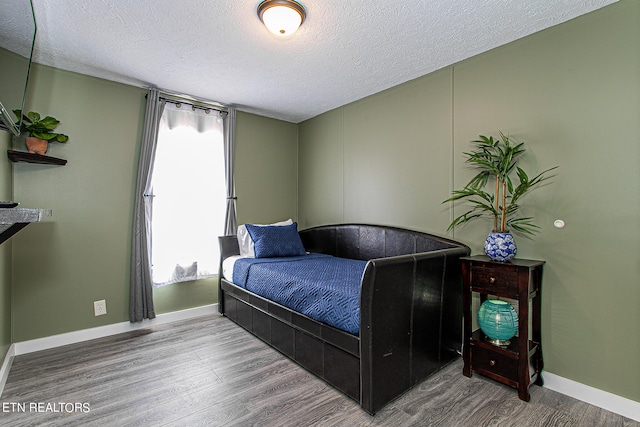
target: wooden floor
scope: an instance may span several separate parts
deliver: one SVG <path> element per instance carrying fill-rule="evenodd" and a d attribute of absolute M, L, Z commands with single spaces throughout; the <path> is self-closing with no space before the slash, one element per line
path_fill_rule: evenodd
<path fill-rule="evenodd" d="M 640 426 L 639 423 L 544 388 L 533 386 L 531 401 L 526 403 L 519 400 L 514 390 L 474 374 L 472 378 L 462 376 L 462 362 L 458 360 L 387 406 L 373 417 L 362 411 L 357 404 L 218 314 L 16 357 L 0 401 L 0 426 L 46 425 L 51 426 L 293 426 L 625 426 Z"/>

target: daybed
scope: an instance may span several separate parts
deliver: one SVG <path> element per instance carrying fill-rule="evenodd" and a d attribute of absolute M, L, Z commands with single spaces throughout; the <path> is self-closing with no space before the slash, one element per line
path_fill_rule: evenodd
<path fill-rule="evenodd" d="M 462 342 L 462 282 L 459 258 L 471 254 L 468 247 L 455 241 L 420 232 L 386 226 L 348 224 L 315 227 L 298 232 L 306 251 L 344 258 L 367 261 L 360 285 L 360 325 L 358 334 L 351 334 L 310 318 L 235 285 L 231 280 L 223 278 L 221 261 L 219 287 L 219 311 L 229 318 L 305 368 L 358 402 L 364 410 L 371 414 L 459 356 Z M 219 237 L 222 259 L 240 253 L 236 236 Z"/>

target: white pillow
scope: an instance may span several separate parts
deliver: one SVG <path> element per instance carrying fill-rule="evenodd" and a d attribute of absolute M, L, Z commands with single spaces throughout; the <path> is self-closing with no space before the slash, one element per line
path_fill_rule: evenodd
<path fill-rule="evenodd" d="M 255 258 L 254 243 L 244 224 L 238 227 L 237 234 L 238 244 L 239 242 L 240 255 L 243 257 L 250 257 Z M 292 218 L 287 220 L 271 224 L 252 224 L 258 226 L 285 226 L 293 224 Z"/>

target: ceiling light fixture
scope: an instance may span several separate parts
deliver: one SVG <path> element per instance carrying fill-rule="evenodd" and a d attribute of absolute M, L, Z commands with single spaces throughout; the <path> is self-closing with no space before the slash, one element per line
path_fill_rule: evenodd
<path fill-rule="evenodd" d="M 306 12 L 303 6 L 298 2 L 291 0 L 265 0 L 258 5 L 257 14 L 269 31 L 279 36 L 288 36 L 294 33 L 304 21 L 306 17 Z"/>

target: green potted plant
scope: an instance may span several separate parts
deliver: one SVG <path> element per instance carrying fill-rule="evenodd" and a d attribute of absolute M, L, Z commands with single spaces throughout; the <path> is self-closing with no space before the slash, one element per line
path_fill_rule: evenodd
<path fill-rule="evenodd" d="M 50 116 L 42 118 L 40 114 L 32 111 L 22 116 L 20 110 L 13 110 L 14 113 L 18 119 L 17 125 L 19 125 L 21 132 L 27 131 L 29 134 L 25 141 L 28 152 L 43 155 L 47 152 L 49 141 L 66 142 L 69 138 L 66 134 L 51 132 L 56 128 L 60 121 Z"/>
<path fill-rule="evenodd" d="M 454 219 L 448 227 L 448 231 L 459 225 L 466 223 L 477 218 L 488 217 L 493 219 L 493 230 L 487 238 L 484 248 L 487 255 L 494 260 L 507 261 L 516 255 L 517 248 L 510 230 L 526 235 L 534 235 L 540 228 L 533 223 L 533 218 L 519 215 L 520 203 L 521 198 L 532 189 L 551 177 L 547 174 L 558 166 L 546 170 L 531 178 L 518 164 L 525 151 L 524 144 L 500 132 L 500 138 L 488 137 L 481 135 L 479 140 L 472 141 L 476 145 L 476 150 L 464 153 L 467 157 L 466 161 L 479 171 L 462 190 L 453 190 L 452 196 L 443 202 L 465 200 L 472 204 L 470 209 Z M 491 183 L 492 192 L 484 189 Z"/>

